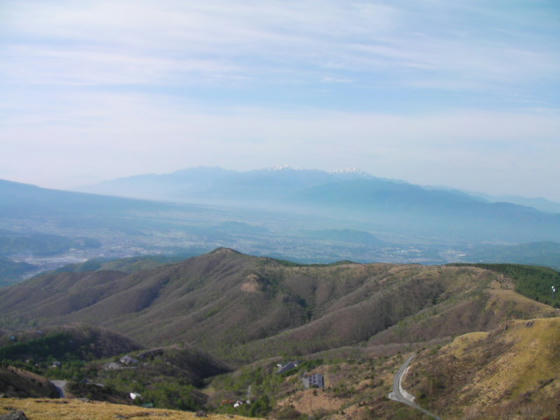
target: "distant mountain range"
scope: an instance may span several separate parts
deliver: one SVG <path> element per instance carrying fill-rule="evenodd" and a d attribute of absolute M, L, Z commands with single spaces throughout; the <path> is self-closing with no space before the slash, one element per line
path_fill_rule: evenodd
<path fill-rule="evenodd" d="M 560 213 L 560 203 L 537 197 L 532 198 L 512 195 L 494 195 L 472 192 L 468 192 L 442 187 L 422 187 L 402 181 L 376 177 L 360 170 L 347 170 L 330 172 L 318 170 L 295 169 L 284 167 L 246 171 L 237 171 L 214 167 L 196 167 L 165 174 L 148 174 L 119 178 L 102 182 L 98 184 L 77 188 L 81 191 L 135 198 L 181 201 L 238 200 L 240 193 L 248 194 L 242 198 L 259 200 L 265 197 L 272 197 L 276 200 L 286 200 L 295 199 L 301 195 L 305 196 L 306 190 L 330 184 L 345 183 L 349 181 L 366 181 L 370 188 L 375 185 L 377 189 L 396 191 L 409 189 L 445 193 L 456 199 L 460 197 L 466 200 L 493 203 L 509 203 L 534 208 L 543 212 Z"/>
<path fill-rule="evenodd" d="M 438 188 L 423 187 L 399 181 L 377 178 L 361 172 L 331 173 L 317 170 L 271 169 L 240 172 L 216 168 L 195 168 L 162 175 L 142 175 L 108 181 L 86 189 L 90 192 L 147 199 L 227 205 L 257 209 L 280 209 L 287 212 L 302 211 L 328 217 L 357 221 L 371 229 L 380 229 L 429 238 L 442 242 L 462 241 L 499 242 L 558 241 L 560 237 L 560 214 L 553 214 L 522 205 L 504 202 L 491 202 L 484 198 L 460 191 Z"/>
<path fill-rule="evenodd" d="M 349 182 L 364 182 L 379 189 L 396 190 L 413 186 L 405 182 L 375 177 L 362 171 L 349 171 L 329 172 L 318 170 L 294 169 L 287 167 L 246 171 L 237 171 L 214 167 L 197 167 L 166 174 L 149 174 L 120 178 L 81 188 L 80 191 L 134 198 L 152 199 L 191 202 L 200 200 L 205 201 L 232 201 L 237 202 L 241 199 L 257 202 L 266 199 L 288 203 L 296 202 L 319 187 Z M 448 190 L 448 192 L 467 196 L 473 200 L 486 201 L 482 198 Z"/>
<path fill-rule="evenodd" d="M 4 180 L 0 180 L 0 221 L 25 218 L 29 220 L 40 219 L 47 217 L 55 217 L 59 220 L 63 220 L 66 225 L 71 225 L 75 220 L 79 220 L 83 224 L 84 218 L 93 223 L 102 219 L 104 226 L 130 211 L 145 211 L 160 209 L 165 205 L 161 203 L 155 203 L 145 200 L 135 200 L 91 194 L 42 188 L 37 186 Z"/>
<path fill-rule="evenodd" d="M 473 195 L 478 196 L 490 202 L 507 202 L 520 205 L 534 208 L 540 211 L 551 213 L 560 213 L 560 203 L 549 200 L 544 198 L 536 197 L 525 197 L 509 195 L 501 195 L 495 196 L 484 194 L 475 194 Z"/>
<path fill-rule="evenodd" d="M 0 261 L 0 270 L 8 274 L 1 280 L 9 284 L 34 271 L 57 268 L 67 264 L 98 258 L 106 260 L 144 254 L 195 255 L 220 246 L 232 247 L 248 253 L 302 262 L 329 262 L 342 260 L 428 263 L 463 262 L 519 262 L 559 267 L 560 215 L 508 203 L 492 203 L 462 192 L 421 187 L 400 182 L 381 179 L 357 172 L 334 174 L 319 171 L 269 170 L 240 173 L 218 169 L 201 168 L 181 172 L 185 189 L 198 189 L 199 193 L 188 195 L 196 204 L 190 203 L 127 198 L 87 193 L 54 190 L 0 180 L 0 246 L 0 254 L 14 262 L 25 262 L 33 266 L 20 266 L 16 274 L 9 260 Z M 154 181 L 151 191 L 163 192 Z M 154 179 L 175 179 L 175 174 Z"/>

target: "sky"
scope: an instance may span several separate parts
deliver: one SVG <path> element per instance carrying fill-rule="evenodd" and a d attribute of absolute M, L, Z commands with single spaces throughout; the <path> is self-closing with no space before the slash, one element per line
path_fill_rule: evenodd
<path fill-rule="evenodd" d="M 354 168 L 382 177 L 395 178 L 423 185 L 436 185 L 494 194 L 512 194 L 560 200 L 560 3 L 556 0 L 357 1 L 347 0 L 203 0 L 122 0 L 118 1 L 0 0 L 0 178 L 57 188 L 73 188 L 113 178 L 145 173 L 165 173 L 190 167 L 211 166 L 245 170 L 287 165 L 297 168 L 335 170 Z"/>

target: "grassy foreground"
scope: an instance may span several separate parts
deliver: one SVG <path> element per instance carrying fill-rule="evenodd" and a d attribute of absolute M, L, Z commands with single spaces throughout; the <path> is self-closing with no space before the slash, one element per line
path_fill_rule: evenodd
<path fill-rule="evenodd" d="M 22 410 L 30 420 L 85 420 L 146 419 L 185 420 L 192 420 L 202 418 L 209 420 L 234 419 L 245 419 L 245 417 L 219 414 L 210 414 L 206 417 L 197 417 L 196 413 L 182 411 L 162 409 L 151 409 L 134 406 L 105 403 L 106 402 L 84 401 L 73 399 L 24 399 L 2 398 L 0 402 L 0 415 L 8 413 L 15 409 Z"/>

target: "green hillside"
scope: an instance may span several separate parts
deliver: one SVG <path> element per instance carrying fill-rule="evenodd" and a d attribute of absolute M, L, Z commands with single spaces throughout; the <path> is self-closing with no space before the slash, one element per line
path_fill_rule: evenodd
<path fill-rule="evenodd" d="M 513 280 L 517 292 L 532 299 L 555 307 L 560 309 L 560 273 L 552 268 L 514 264 L 473 264 L 473 266 L 497 272 Z"/>
<path fill-rule="evenodd" d="M 230 370 L 228 366 L 205 353 L 186 346 L 180 346 L 176 345 L 131 352 L 124 356 L 119 356 L 87 363 L 80 370 L 77 376 L 70 377 L 69 391 L 75 396 L 107 401 L 114 401 L 115 396 L 123 396 L 122 403 L 132 403 L 128 396 L 131 391 L 141 395 L 141 402 L 150 403 L 159 408 L 171 408 L 187 410 L 196 410 L 204 407 L 208 397 L 198 389 L 204 385 L 206 379 L 213 376 L 226 373 Z M 104 384 L 102 388 L 95 384 Z M 128 360 L 125 364 L 121 360 Z"/>
<path fill-rule="evenodd" d="M 0 337 L 0 390 L 7 391 L 9 396 L 58 396 L 58 392 L 52 390 L 45 378 L 67 380 L 66 392 L 70 396 L 131 405 L 130 392 L 142 393 L 142 402 L 150 403 L 160 408 L 197 409 L 204 407 L 207 397 L 196 388 L 203 386 L 207 378 L 230 371 L 229 367 L 205 353 L 187 346 L 175 346 L 144 349 L 126 337 L 106 330 L 80 325 L 10 333 Z M 31 383 L 29 392 L 25 391 L 27 383 Z"/>
<path fill-rule="evenodd" d="M 7 361 L 20 361 L 31 360 L 35 363 L 54 359 L 63 360 L 92 360 L 115 355 L 139 349 L 141 347 L 129 338 L 107 330 L 80 325 L 75 325 L 31 331 L 9 333 L 0 337 L 0 360 Z"/>

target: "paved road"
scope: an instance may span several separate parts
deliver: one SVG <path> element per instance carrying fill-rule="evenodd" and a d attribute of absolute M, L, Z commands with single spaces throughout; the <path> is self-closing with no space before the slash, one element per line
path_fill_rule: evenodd
<path fill-rule="evenodd" d="M 415 355 L 414 354 L 408 358 L 400 368 L 394 378 L 393 390 L 388 396 L 390 399 L 410 406 L 437 420 L 441 420 L 441 418 L 414 403 L 415 397 L 410 394 L 403 389 L 402 385 L 402 381 L 408 372 L 409 366 Z"/>
<path fill-rule="evenodd" d="M 60 398 L 66 398 L 65 389 L 67 382 L 66 380 L 51 380 L 50 382 L 56 387 L 59 393 Z"/>

